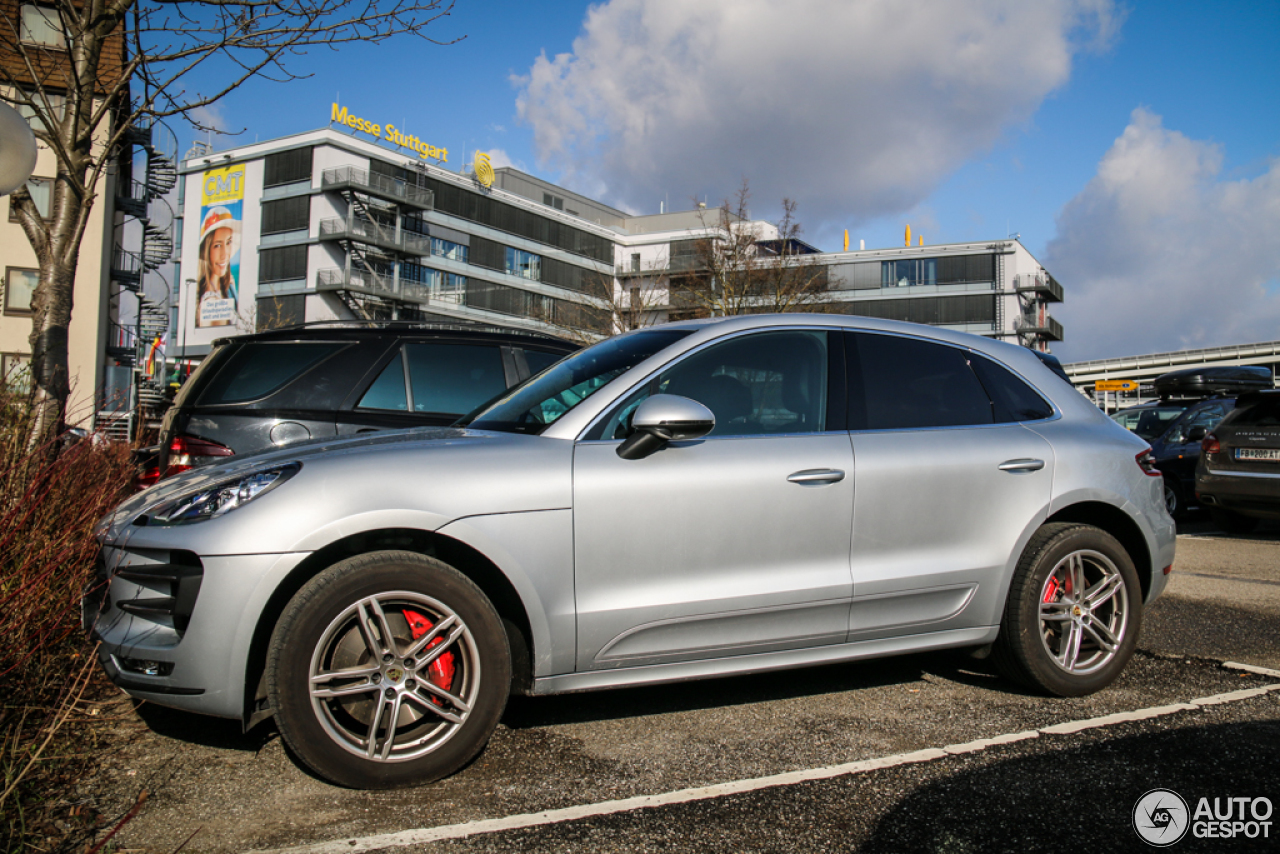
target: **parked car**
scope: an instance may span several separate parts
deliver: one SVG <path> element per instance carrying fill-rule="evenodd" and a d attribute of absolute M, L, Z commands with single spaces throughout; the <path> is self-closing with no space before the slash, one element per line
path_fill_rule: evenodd
<path fill-rule="evenodd" d="M 551 337 L 388 322 L 366 323 L 323 323 L 221 339 L 180 390 L 163 421 L 159 444 L 138 482 L 141 486 L 217 459 L 308 440 L 414 426 L 449 425 L 473 409 L 579 348 L 577 344 Z"/>
<path fill-rule="evenodd" d="M 1166 502 L 1170 515 L 1180 519 L 1191 505 L 1190 499 L 1195 493 L 1195 472 L 1202 438 L 1234 408 L 1237 394 L 1272 386 L 1270 369 L 1256 366 L 1204 366 L 1166 373 L 1155 379 L 1155 390 L 1161 397 L 1159 401 L 1128 408 L 1112 415 L 1113 420 L 1150 442 L 1156 465 L 1163 477 Z"/>
<path fill-rule="evenodd" d="M 400 431 L 239 457 L 169 479 L 123 503 L 100 527 L 102 587 L 85 598 L 84 611 L 110 679 L 136 698 L 252 724 L 271 715 L 294 754 L 320 776 L 356 788 L 419 784 L 452 773 L 483 749 L 512 690 L 537 695 L 762 672 L 941 648 L 971 648 L 1018 682 L 1048 694 L 1079 697 L 1114 681 L 1135 649 L 1145 609 L 1163 590 L 1174 558 L 1175 535 L 1147 443 L 1115 424 L 1024 347 L 937 328 L 850 316 L 797 314 L 688 321 L 625 333 L 574 354 L 455 427 Z"/>
<path fill-rule="evenodd" d="M 1234 411 L 1202 438 L 1202 451 L 1196 469 L 1196 495 L 1209 511 L 1215 523 L 1227 531 L 1242 533 L 1253 530 L 1261 519 L 1280 519 L 1280 389 L 1242 394 Z"/>

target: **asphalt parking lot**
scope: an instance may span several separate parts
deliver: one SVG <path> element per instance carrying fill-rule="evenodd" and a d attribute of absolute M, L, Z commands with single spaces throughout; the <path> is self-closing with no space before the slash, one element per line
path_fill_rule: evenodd
<path fill-rule="evenodd" d="M 80 794 L 105 815 L 123 816 L 144 789 L 148 799 L 111 841 L 122 851 L 219 852 L 260 850 L 341 851 L 928 851 L 1147 850 L 1130 818 L 1139 797 L 1158 787 L 1180 794 L 1192 814 L 1203 798 L 1280 799 L 1280 689 L 1280 583 L 1280 524 L 1247 536 L 1223 536 L 1204 520 L 1183 526 L 1175 572 L 1168 593 L 1148 612 L 1138 654 L 1115 686 L 1093 697 L 1065 700 L 1032 696 L 998 678 L 982 663 L 957 654 L 921 655 L 801 671 L 661 687 L 513 701 L 490 745 L 471 767 L 426 789 L 370 793 L 339 789 L 303 772 L 268 726 L 243 736 L 235 724 L 118 702 L 115 744 L 100 775 L 85 781 Z M 1256 815 L 1238 824 L 1181 819 L 1192 830 L 1171 851 L 1259 851 L 1279 849 L 1280 815 L 1257 820 L 1262 801 L 1248 800 Z"/>

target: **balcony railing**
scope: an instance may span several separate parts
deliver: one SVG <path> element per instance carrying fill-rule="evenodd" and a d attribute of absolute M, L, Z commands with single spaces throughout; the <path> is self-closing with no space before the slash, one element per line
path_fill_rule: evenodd
<path fill-rule="evenodd" d="M 414 233 L 402 231 L 397 239 L 394 229 L 369 220 L 354 219 L 350 222 L 344 219 L 335 218 L 321 221 L 319 225 L 319 235 L 321 239 L 351 239 L 401 251 L 406 254 L 417 257 L 431 255 L 431 238 Z"/>
<path fill-rule="evenodd" d="M 400 201 L 412 206 L 424 209 L 434 208 L 434 195 L 431 190 L 409 184 L 403 181 L 354 167 L 347 166 L 326 170 L 322 174 L 322 188 L 353 187 L 382 198 Z"/>
<path fill-rule="evenodd" d="M 1061 323 L 1046 314 L 1043 318 L 1027 315 L 1020 316 L 1015 323 L 1015 329 L 1020 333 L 1037 335 L 1055 341 L 1063 341 L 1063 328 Z"/>
<path fill-rule="evenodd" d="M 1059 283 L 1046 273 L 1038 274 L 1022 274 L 1017 277 L 1015 288 L 1018 292 L 1028 292 L 1037 293 L 1049 301 L 1061 302 L 1065 299 L 1062 287 Z"/>
<path fill-rule="evenodd" d="M 396 280 L 392 277 L 365 270 L 354 269 L 349 272 L 339 268 L 320 269 L 317 274 L 317 290 L 340 290 L 353 289 L 399 300 L 420 303 L 445 303 L 455 305 L 465 305 L 466 291 L 465 284 L 444 287 L 411 280 Z"/>

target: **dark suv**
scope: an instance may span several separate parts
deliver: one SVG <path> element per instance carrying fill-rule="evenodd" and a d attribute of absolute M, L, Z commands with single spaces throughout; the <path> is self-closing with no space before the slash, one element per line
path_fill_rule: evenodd
<path fill-rule="evenodd" d="M 1260 519 L 1280 519 L 1280 389 L 1244 394 L 1238 399 L 1236 409 L 1203 438 L 1196 474 L 1196 495 L 1209 510 L 1214 522 L 1227 531 L 1243 533 L 1255 529 Z"/>
<path fill-rule="evenodd" d="M 578 349 L 577 344 L 551 337 L 384 323 L 369 326 L 318 324 L 221 339 L 180 390 L 163 421 L 157 459 L 139 478 L 140 487 L 215 459 L 308 440 L 405 427 L 446 425 Z"/>
<path fill-rule="evenodd" d="M 1196 463 L 1200 453 L 1200 441 L 1236 406 L 1236 395 L 1254 390 L 1270 388 L 1272 384 L 1270 369 L 1258 366 L 1205 366 L 1170 372 L 1157 377 L 1154 383 L 1160 401 L 1130 408 L 1114 414 L 1112 418 L 1151 443 L 1155 464 L 1164 477 L 1166 502 L 1170 515 L 1179 518 L 1185 514 L 1194 493 Z"/>

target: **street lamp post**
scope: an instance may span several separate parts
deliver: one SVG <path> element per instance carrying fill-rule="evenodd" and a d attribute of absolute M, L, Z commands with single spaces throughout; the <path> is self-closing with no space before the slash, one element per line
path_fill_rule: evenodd
<path fill-rule="evenodd" d="M 182 342 L 181 347 L 181 352 L 184 365 L 189 364 L 185 348 L 185 332 L 187 327 L 186 316 L 186 303 L 181 292 L 179 293 L 179 316 L 178 320 L 180 327 L 180 333 Z M 198 283 L 196 279 L 189 278 L 185 280 L 185 284 L 191 286 L 188 290 L 195 294 Z"/>

